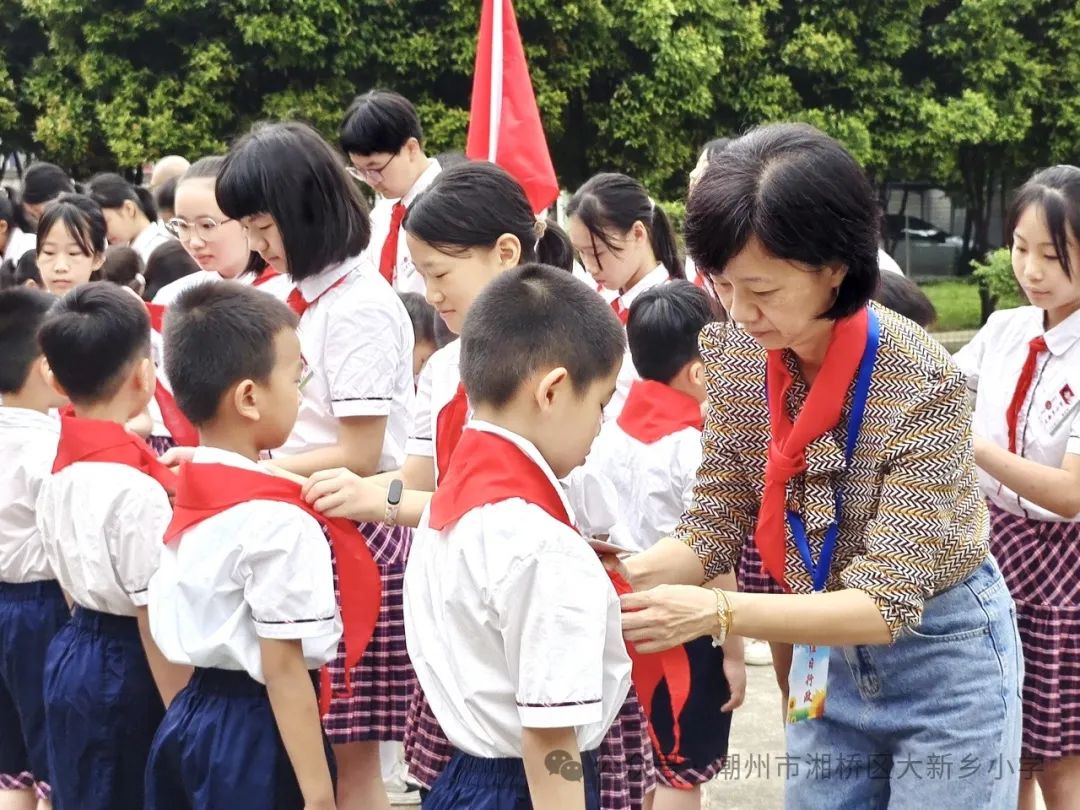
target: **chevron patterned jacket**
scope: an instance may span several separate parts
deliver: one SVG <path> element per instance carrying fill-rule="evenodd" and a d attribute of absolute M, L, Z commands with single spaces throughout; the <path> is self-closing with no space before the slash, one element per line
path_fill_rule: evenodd
<path fill-rule="evenodd" d="M 850 469 L 846 469 L 843 450 L 851 404 L 850 390 L 839 425 L 806 447 L 808 470 L 788 483 L 786 508 L 802 513 L 814 559 L 818 559 L 825 532 L 834 517 L 836 487 L 843 487 L 843 514 L 827 589 L 856 588 L 872 596 L 896 639 L 904 628 L 918 626 L 925 600 L 965 580 L 988 556 L 988 513 L 978 487 L 972 441 L 971 415 L 964 379 L 944 349 L 915 324 L 872 303 L 881 323 L 881 338 L 864 417 Z M 703 439 L 703 456 L 693 503 L 674 535 L 699 554 L 707 579 L 734 570 L 745 542 L 751 542 L 761 498 L 770 433 L 765 387 L 766 351 L 734 324 L 715 323 L 702 332 L 701 343 L 710 407 Z M 814 589 L 788 531 L 786 580 L 793 593 L 809 593 Z M 790 352 L 784 354 L 795 379 L 787 405 L 794 419 L 809 391 Z"/>

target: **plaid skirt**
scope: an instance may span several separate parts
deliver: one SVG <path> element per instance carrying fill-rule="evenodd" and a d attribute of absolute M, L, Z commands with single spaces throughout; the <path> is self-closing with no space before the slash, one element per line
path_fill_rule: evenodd
<path fill-rule="evenodd" d="M 145 441 L 154 453 L 159 457 L 169 450 L 177 446 L 176 442 L 172 437 L 158 436 L 149 436 Z"/>
<path fill-rule="evenodd" d="M 633 687 L 614 723 L 597 751 L 601 791 L 601 810 L 641 810 L 646 795 L 656 787 L 656 776 L 646 722 Z M 448 764 L 455 751 L 442 731 L 421 689 L 417 684 L 410 706 L 404 741 L 406 767 L 411 779 L 429 789 Z"/>
<path fill-rule="evenodd" d="M 787 592 L 763 569 L 760 555 L 752 535 L 747 537 L 744 541 L 736 574 L 740 591 L 750 593 L 764 593 L 783 594 Z"/>
<path fill-rule="evenodd" d="M 1016 604 L 1018 626 L 1025 659 L 1023 694 L 1024 711 L 1022 753 L 1026 758 L 1051 759 L 1080 755 L 1080 524 L 1034 520 L 1013 514 L 990 504 L 992 527 L 991 548 Z"/>
<path fill-rule="evenodd" d="M 34 789 L 37 797 L 43 800 L 48 800 L 51 792 L 48 785 L 36 782 L 32 774 L 28 772 L 23 772 L 18 774 L 0 774 L 0 791 L 10 791 Z"/>
<path fill-rule="evenodd" d="M 380 570 L 382 589 L 380 613 L 373 637 L 360 662 L 351 671 L 351 691 L 348 697 L 333 697 L 322 724 L 332 745 L 366 741 L 403 741 L 410 699 L 415 686 L 415 676 L 406 649 L 402 593 L 405 566 L 412 538 L 412 530 L 401 526 L 390 528 L 383 525 L 363 523 L 358 525 Z M 345 682 L 344 645 L 342 641 L 335 659 L 329 666 L 334 695 L 343 691 Z M 335 575 L 335 590 L 339 586 Z"/>

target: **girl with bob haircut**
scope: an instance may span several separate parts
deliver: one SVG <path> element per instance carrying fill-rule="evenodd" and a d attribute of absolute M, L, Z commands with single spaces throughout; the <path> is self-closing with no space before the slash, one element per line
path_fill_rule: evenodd
<path fill-rule="evenodd" d="M 156 247 L 172 238 L 158 219 L 158 213 L 151 193 L 146 189 L 132 184 L 119 175 L 112 173 L 101 173 L 92 178 L 87 187 L 89 195 L 103 208 L 108 226 L 108 237 L 110 244 L 131 246 L 146 263 Z"/>
<path fill-rule="evenodd" d="M 993 313 L 984 328 L 955 357 L 975 396 L 975 455 L 991 516 L 991 545 L 1016 604 L 1026 670 L 1023 688 L 1023 755 L 1035 764 L 1021 782 L 1021 808 L 1034 808 L 1036 779 L 1049 810 L 1072 807 L 1080 790 L 1080 660 L 1075 653 L 1080 644 L 1080 456 L 1080 274 L 1080 168 L 1061 164 L 1036 173 L 1017 193 L 1008 215 L 1007 228 L 1014 275 L 1031 305 Z"/>
<path fill-rule="evenodd" d="M 38 224 L 36 252 L 38 270 L 45 288 L 50 293 L 60 296 L 81 285 L 98 279 L 98 272 L 104 262 L 107 245 L 105 217 L 99 205 L 89 197 L 79 194 L 64 194 L 46 207 Z"/>
<path fill-rule="evenodd" d="M 623 597 L 625 637 L 646 654 L 707 635 L 722 643 L 728 633 L 794 645 L 787 705 L 787 754 L 801 761 L 822 751 L 869 767 L 848 772 L 820 768 L 786 781 L 787 807 L 809 810 L 874 806 L 1015 807 L 1019 788 L 1021 660 L 1012 600 L 988 547 L 988 514 L 978 487 L 965 380 L 943 348 L 913 323 L 869 301 L 877 285 L 877 208 L 873 188 L 854 159 L 838 142 L 807 125 L 773 125 L 751 130 L 713 158 L 689 200 L 686 225 L 687 247 L 730 315 L 729 322 L 708 325 L 700 337 L 710 404 L 694 501 L 674 533 L 623 565 L 636 592 Z M 747 537 L 760 553 L 762 567 L 785 593 L 728 592 L 700 585 L 736 567 Z M 909 779 L 903 763 L 943 753 L 968 761 L 1002 761 L 1004 777 L 985 771 L 965 780 Z"/>
<path fill-rule="evenodd" d="M 523 263 L 563 261 L 562 269 L 569 270 L 563 231 L 551 223 L 538 223 L 522 187 L 505 170 L 489 162 L 468 162 L 446 170 L 413 203 L 403 223 L 411 256 L 426 285 L 426 296 L 450 331 L 458 334 L 475 299 L 502 273 Z M 383 514 L 391 481 L 401 479 L 407 488 L 402 496 L 398 522 L 416 527 L 460 437 L 471 408 L 466 397 L 460 374 L 460 341 L 455 340 L 433 354 L 420 374 L 414 422 L 407 447 L 408 457 L 401 471 L 365 479 L 343 471 L 316 473 L 305 488 L 305 497 L 325 514 L 361 521 L 376 520 Z M 644 720 L 636 697 L 630 697 L 599 751 L 602 778 L 614 787 L 604 793 L 603 810 L 640 808 L 643 797 L 654 785 L 651 755 L 646 738 Z M 405 736 L 406 761 L 412 779 L 430 789 L 450 761 L 452 750 L 420 688 L 416 688 Z M 578 520 L 588 522 L 583 483 L 570 477 L 569 496 Z M 509 355 L 503 359 L 508 372 L 519 360 Z"/>
<path fill-rule="evenodd" d="M 343 160 L 310 126 L 291 122 L 258 125 L 231 148 L 217 176 L 216 199 L 222 213 L 245 228 L 251 249 L 294 284 L 285 301 L 299 315 L 299 337 L 305 363 L 300 411 L 289 441 L 274 453 L 275 465 L 304 478 L 324 469 L 345 469 L 363 477 L 400 468 L 404 461 L 409 417 L 414 397 L 412 325 L 402 302 L 365 253 L 371 233 L 366 206 L 344 169 Z M 323 723 L 338 760 L 338 808 L 389 808 L 380 770 L 379 741 L 401 741 L 414 677 L 405 646 L 401 588 L 412 530 L 384 520 L 386 509 L 359 527 L 381 569 L 383 597 L 380 619 L 364 658 L 346 680 L 343 649 L 332 666 L 333 698 Z"/>
<path fill-rule="evenodd" d="M 632 303 L 642 292 L 668 280 L 685 278 L 684 263 L 679 254 L 674 231 L 662 207 L 655 204 L 639 181 L 623 174 L 603 173 L 592 177 L 575 194 L 566 208 L 570 241 L 586 269 L 625 326 Z M 638 377 L 627 349 L 617 383 L 616 395 L 605 410 L 605 419 L 616 419 L 632 384 Z"/>

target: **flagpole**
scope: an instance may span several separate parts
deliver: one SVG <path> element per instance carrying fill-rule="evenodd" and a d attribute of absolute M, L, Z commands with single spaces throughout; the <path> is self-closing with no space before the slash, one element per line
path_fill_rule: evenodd
<path fill-rule="evenodd" d="M 492 0 L 492 9 L 493 13 L 491 33 L 492 39 L 490 72 L 491 76 L 491 89 L 489 103 L 489 121 L 488 160 L 496 163 L 499 141 L 499 135 L 503 89 L 503 7 L 505 0 Z"/>

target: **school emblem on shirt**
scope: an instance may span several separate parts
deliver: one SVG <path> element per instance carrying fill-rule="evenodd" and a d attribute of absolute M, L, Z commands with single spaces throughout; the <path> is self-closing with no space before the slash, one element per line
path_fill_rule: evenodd
<path fill-rule="evenodd" d="M 1040 415 L 1040 421 L 1045 429 L 1052 433 L 1062 427 L 1069 415 L 1080 402 L 1077 398 L 1071 383 L 1063 382 L 1057 391 L 1045 400 L 1043 410 Z"/>

